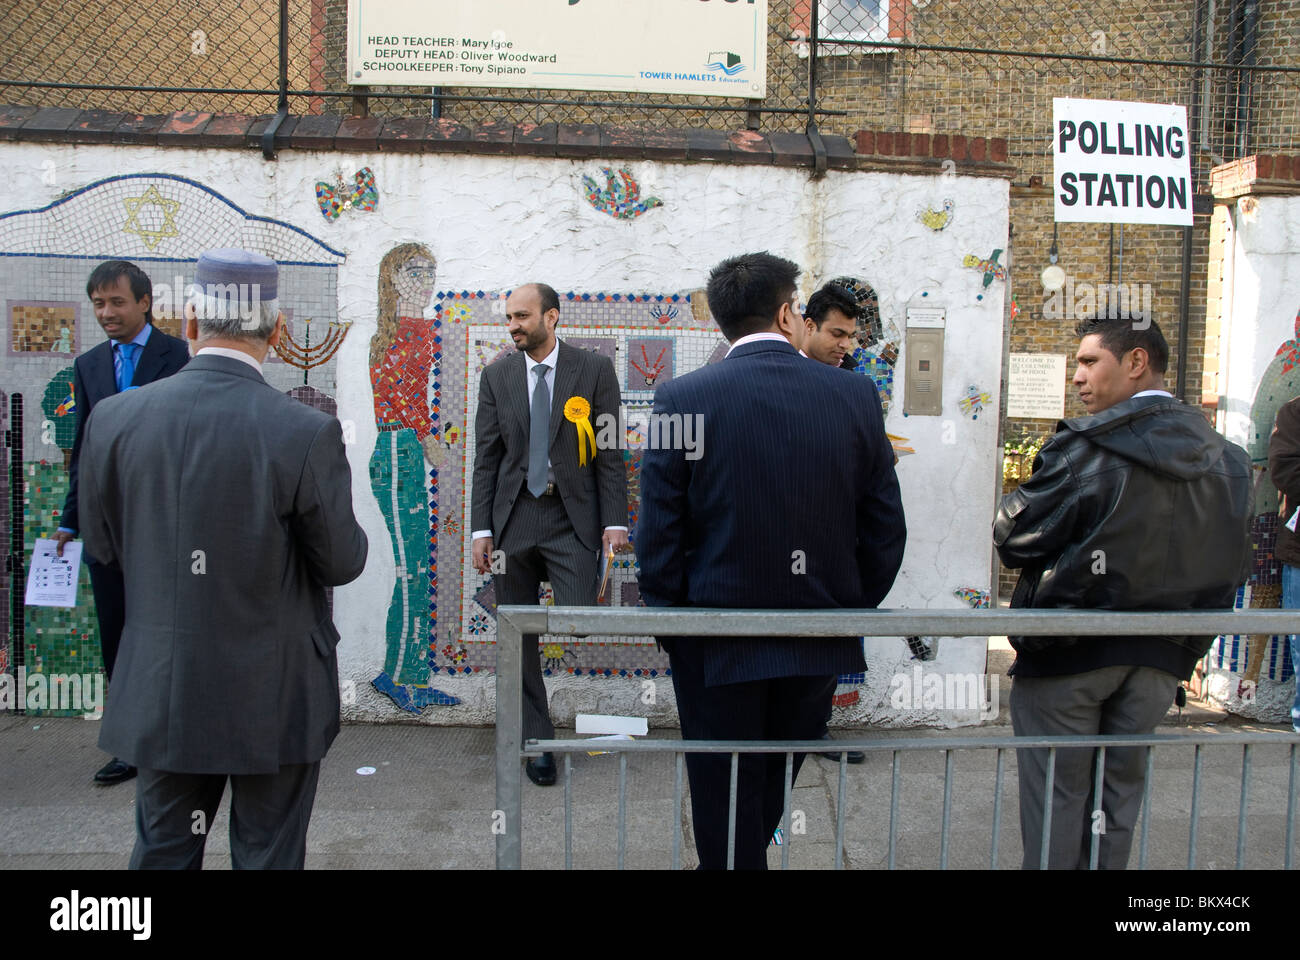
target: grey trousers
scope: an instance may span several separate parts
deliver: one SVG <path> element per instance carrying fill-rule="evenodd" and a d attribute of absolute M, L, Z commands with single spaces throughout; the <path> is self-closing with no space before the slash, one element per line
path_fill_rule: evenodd
<path fill-rule="evenodd" d="M 504 553 L 505 572 L 494 576 L 497 604 L 536 604 L 539 584 L 546 579 L 551 583 L 556 605 L 593 605 L 596 599 L 598 566 L 596 552 L 583 547 L 574 532 L 560 496 L 535 498 L 523 489 L 512 511 L 500 543 L 495 546 Z M 550 739 L 554 737 L 554 727 L 550 718 L 536 634 L 525 634 L 520 652 L 524 692 L 523 731 L 525 738 Z"/>
<path fill-rule="evenodd" d="M 1013 680 L 1009 709 L 1016 736 L 1150 734 L 1171 706 L 1179 679 L 1170 673 L 1149 667 L 1113 666 L 1078 674 Z M 1057 749 L 1056 755 L 1048 865 L 1050 869 L 1088 869 L 1094 829 L 1099 835 L 1098 869 L 1126 869 L 1144 789 L 1145 748 L 1108 748 L 1105 755 L 1101 804 L 1097 805 L 1094 795 L 1096 748 Z M 1017 754 L 1021 830 L 1024 853 L 1023 869 L 1038 869 L 1040 862 L 1048 749 L 1018 749 Z M 1101 817 L 1093 816 L 1100 805 Z"/>
<path fill-rule="evenodd" d="M 278 774 L 258 775 L 184 774 L 139 768 L 137 780 L 136 841 L 129 864 L 130 869 L 201 869 L 207 835 L 229 779 L 231 784 L 230 845 L 233 869 L 302 869 L 305 861 L 306 835 L 314 802 L 320 762 L 283 766 Z"/>

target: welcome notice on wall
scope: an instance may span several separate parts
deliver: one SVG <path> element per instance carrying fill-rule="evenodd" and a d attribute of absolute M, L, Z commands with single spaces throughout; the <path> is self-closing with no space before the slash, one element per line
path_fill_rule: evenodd
<path fill-rule="evenodd" d="M 1186 108 L 1179 105 L 1055 98 L 1053 131 L 1055 218 L 1058 222 L 1085 222 L 1193 225 L 1193 199 Z"/>

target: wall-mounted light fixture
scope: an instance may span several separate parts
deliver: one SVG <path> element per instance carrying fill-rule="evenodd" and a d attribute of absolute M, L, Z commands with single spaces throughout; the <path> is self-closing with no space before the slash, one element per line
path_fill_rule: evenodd
<path fill-rule="evenodd" d="M 1052 244 L 1049 250 L 1049 259 L 1050 265 L 1044 268 L 1041 273 L 1041 280 L 1044 290 L 1050 292 L 1056 292 L 1064 287 L 1066 280 L 1066 272 L 1057 264 L 1058 258 L 1058 247 L 1057 226 L 1054 222 Z"/>

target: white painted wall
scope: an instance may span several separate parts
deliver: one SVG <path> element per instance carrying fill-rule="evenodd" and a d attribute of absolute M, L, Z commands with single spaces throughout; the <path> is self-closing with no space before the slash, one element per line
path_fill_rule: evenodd
<path fill-rule="evenodd" d="M 838 275 L 858 275 L 877 288 L 883 322 L 904 329 L 906 303 L 926 290 L 926 302 L 948 308 L 943 416 L 903 417 L 903 352 L 886 429 L 908 438 L 916 452 L 897 467 L 910 531 L 903 571 L 883 607 L 961 607 L 955 588 L 990 588 L 990 526 L 1001 476 L 995 443 L 1005 283 L 982 287 L 982 273 L 961 266 L 967 253 L 984 258 L 1007 241 L 1008 184 L 1001 179 L 834 172 L 815 182 L 802 170 L 749 166 L 623 162 L 664 205 L 634 222 L 617 221 L 589 207 L 582 192 L 582 173 L 595 174 L 603 162 L 469 156 L 285 151 L 271 164 L 252 151 L 0 144 L 7 176 L 0 211 L 40 206 L 86 183 L 121 173 L 170 172 L 193 178 L 255 214 L 286 220 L 348 254 L 339 271 L 339 319 L 355 324 L 339 355 L 338 415 L 357 424 L 357 442 L 349 448 L 356 512 L 372 543 L 369 565 L 359 580 L 334 592 L 342 681 L 354 683 L 357 696 L 347 715 L 363 719 L 409 719 L 368 685 L 384 656 L 384 617 L 395 577 L 388 532 L 370 489 L 368 465 L 376 437 L 367 356 L 375 326 L 376 278 L 380 258 L 398 242 L 422 242 L 437 259 L 437 289 L 498 290 L 541 278 L 562 291 L 682 292 L 703 286 L 710 267 L 729 254 L 766 249 L 801 263 L 804 300 L 822 281 Z M 890 706 L 890 678 L 913 673 L 911 658 L 900 639 L 870 641 L 868 686 L 859 705 L 837 711 L 837 721 L 898 724 L 971 722 L 976 711 L 946 712 L 922 706 L 918 689 L 914 708 L 898 711 Z M 554 716 L 563 724 L 577 711 L 646 713 L 659 723 L 674 722 L 671 682 L 661 679 L 654 708 L 640 703 L 640 680 L 552 678 Z M 381 198 L 376 214 L 349 212 L 330 224 L 318 212 L 313 184 L 371 166 Z M 491 723 L 494 710 L 491 678 L 440 679 L 436 685 L 462 698 L 460 707 L 428 707 L 420 719 L 434 723 Z M 984 674 L 985 641 L 943 639 L 940 657 L 928 671 Z M 992 398 L 976 421 L 958 413 L 957 398 L 972 383 Z M 951 198 L 955 215 L 947 229 L 936 233 L 917 221 L 918 209 L 939 207 Z M 142 255 L 125 235 L 116 256 Z"/>
<path fill-rule="evenodd" d="M 1300 304 L 1300 197 L 1244 197 L 1234 202 L 1232 213 L 1233 226 L 1225 290 L 1229 313 L 1224 326 L 1225 359 L 1221 381 L 1223 431 L 1229 439 L 1249 449 L 1251 437 L 1251 409 L 1258 387 L 1280 344 L 1295 337 L 1295 323 Z M 1237 694 L 1240 674 L 1217 668 L 1211 670 L 1209 681 L 1210 698 L 1236 714 L 1273 722 L 1288 722 L 1295 693 L 1295 682 L 1270 680 L 1263 670 L 1254 700 L 1244 700 Z"/>
<path fill-rule="evenodd" d="M 1248 441 L 1250 408 L 1259 383 L 1281 342 L 1295 337 L 1294 324 L 1300 300 L 1300 197 L 1247 197 L 1234 202 L 1234 237 L 1230 262 L 1229 321 L 1226 325 L 1226 375 L 1222 378 L 1221 393 L 1225 398 L 1224 431 L 1229 440 L 1245 445 Z"/>

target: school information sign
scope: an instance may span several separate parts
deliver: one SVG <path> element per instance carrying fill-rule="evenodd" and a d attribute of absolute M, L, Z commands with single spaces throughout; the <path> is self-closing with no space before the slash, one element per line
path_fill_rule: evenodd
<path fill-rule="evenodd" d="M 351 84 L 558 89 L 759 98 L 766 95 L 767 0 L 431 0 L 348 0 L 348 79 Z"/>

